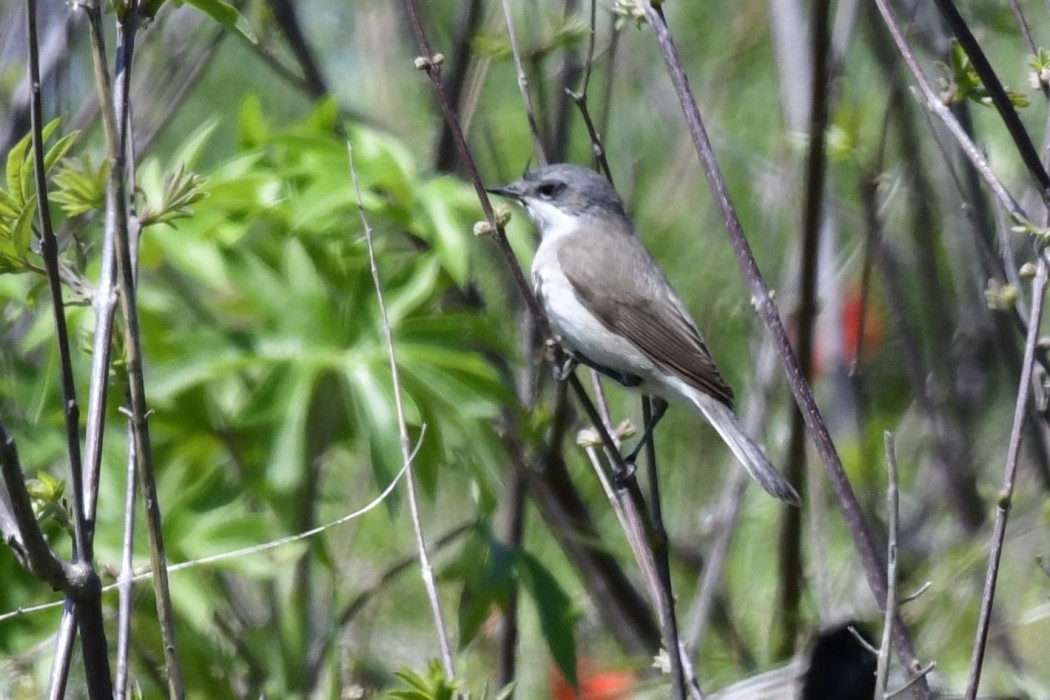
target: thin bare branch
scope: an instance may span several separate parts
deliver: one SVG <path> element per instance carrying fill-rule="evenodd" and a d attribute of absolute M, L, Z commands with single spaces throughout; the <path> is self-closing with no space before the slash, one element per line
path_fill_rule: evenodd
<path fill-rule="evenodd" d="M 1005 187 L 983 155 L 927 80 L 918 61 L 908 45 L 901 28 L 889 7 L 887 0 L 876 0 L 876 5 L 900 53 L 916 81 L 921 93 L 921 104 L 941 120 L 956 140 L 965 155 L 1004 207 L 1015 216 L 1027 221 L 1029 218 L 1021 206 Z"/>
<path fill-rule="evenodd" d="M 108 698 L 112 696 L 112 681 L 101 609 L 100 583 L 91 563 L 93 558 L 90 531 L 85 520 L 84 480 L 80 439 L 80 415 L 73 374 L 71 352 L 66 322 L 57 241 L 51 221 L 44 161 L 43 120 L 36 22 L 36 0 L 27 0 L 27 34 L 31 96 L 31 115 L 34 168 L 40 224 L 41 248 L 50 288 L 59 357 L 70 480 L 72 487 L 72 518 L 74 534 L 73 562 L 82 566 L 81 581 L 74 597 L 75 605 L 72 612 L 83 643 L 81 647 L 88 693 L 91 698 Z M 64 687 L 68 671 L 73 635 L 71 612 L 68 608 L 61 624 L 66 634 L 59 636 L 68 646 L 60 647 L 54 661 L 52 678 L 58 681 L 51 688 Z M 36 527 L 35 521 L 32 528 L 23 527 L 23 536 Z"/>
<path fill-rule="evenodd" d="M 793 316 L 795 329 L 796 350 L 804 379 L 809 382 L 813 363 L 817 306 L 818 253 L 824 221 L 824 201 L 827 164 L 826 153 L 826 137 L 830 113 L 829 94 L 830 0 L 818 0 L 812 4 L 811 31 L 812 72 L 810 81 L 809 136 L 805 165 L 804 207 L 800 230 L 798 300 Z M 782 511 L 778 551 L 780 600 L 776 608 L 780 625 L 775 652 L 781 658 L 790 657 L 794 652 L 801 623 L 799 607 L 802 595 L 802 509 L 790 508 Z M 806 493 L 804 479 L 806 472 L 805 423 L 801 410 L 796 409 L 792 415 L 785 477 L 802 496 Z"/>
<path fill-rule="evenodd" d="M 899 506 L 898 487 L 899 483 L 896 452 L 892 433 L 884 431 L 884 439 L 888 478 L 887 496 L 888 538 L 887 577 L 887 594 L 884 614 L 882 639 L 878 651 L 878 656 L 874 697 L 883 698 L 886 692 L 893 637 L 892 633 L 897 609 L 897 571 Z"/>
<path fill-rule="evenodd" d="M 169 574 L 205 566 L 226 560 L 252 555 L 312 538 L 326 531 L 354 520 L 376 509 L 399 484 L 411 463 L 404 465 L 387 486 L 374 498 L 363 506 L 334 520 L 311 529 L 266 542 L 170 565 L 167 570 Z M 55 601 L 47 603 L 31 606 L 0 614 L 0 623 L 13 618 L 62 606 L 65 601 Z M 148 568 L 132 576 L 131 582 L 137 583 L 154 579 L 154 572 Z M 422 443 L 421 439 L 427 433 L 425 424 L 421 427 L 420 438 L 411 455 L 413 461 Z M 121 582 L 102 587 L 102 593 L 120 589 Z"/>
<path fill-rule="evenodd" d="M 973 34 L 952 0 L 934 0 L 946 23 L 964 50 L 1015 144 L 1016 149 L 1036 185 L 1045 207 L 1050 207 L 1050 178 L 1040 159 L 1039 155 L 1010 99 Z"/>
<path fill-rule="evenodd" d="M 685 117 L 695 148 L 722 217 L 735 254 L 759 315 L 771 334 L 794 397 L 803 413 L 810 434 L 823 461 L 838 502 L 842 509 L 867 579 L 876 601 L 884 601 L 886 589 L 885 564 L 847 477 L 827 427 L 789 341 L 771 292 L 760 271 L 728 192 L 678 53 L 660 8 L 644 3 L 646 20 L 653 29 Z M 912 643 L 903 625 L 897 628 L 897 645 L 906 668 L 911 668 L 915 656 Z M 929 698 L 930 690 L 924 680 L 918 686 L 921 698 Z"/>
<path fill-rule="evenodd" d="M 1032 287 L 1031 311 L 1011 431 L 1008 446 L 1002 486 L 996 500 L 996 516 L 994 524 L 970 670 L 965 697 L 969 700 L 974 700 L 977 696 L 983 665 L 1009 512 L 1011 506 L 1021 444 L 1022 431 L 1026 409 L 1031 393 L 1029 389 L 1048 278 L 1047 252 L 1043 251 L 1039 256 L 1036 275 Z"/>
<path fill-rule="evenodd" d="M 116 275 L 116 240 L 119 229 L 127 230 L 127 209 L 119 195 L 122 186 L 122 175 L 111 167 L 106 189 L 106 212 L 100 256 L 100 268 L 99 279 L 92 302 L 95 315 L 85 443 L 86 457 L 84 487 L 85 517 L 89 530 L 93 532 L 104 437 L 112 342 L 112 336 L 117 300 L 115 285 Z M 85 4 L 84 9 L 87 16 L 96 90 L 98 95 L 108 157 L 111 163 L 122 163 L 122 155 L 118 152 L 119 140 L 112 86 L 108 71 L 101 11 L 96 1 Z"/>
<path fill-rule="evenodd" d="M 137 491 L 136 467 L 137 459 L 134 449 L 134 442 L 129 423 L 128 430 L 128 448 L 126 468 L 124 515 L 124 525 L 121 566 L 118 578 L 119 599 L 118 618 L 118 635 L 116 657 L 115 697 L 120 700 L 128 697 L 130 675 L 128 657 L 130 648 L 133 595 L 133 553 Z"/>
<path fill-rule="evenodd" d="M 665 593 L 669 590 L 659 569 L 648 520 L 636 506 L 640 496 L 632 497 L 630 492 L 617 485 L 606 471 L 592 439 L 586 449 L 587 455 L 616 515 L 648 588 L 652 605 L 656 611 L 665 642 L 673 640 L 672 644 L 665 647 L 671 677 L 672 697 L 682 700 L 688 695 L 700 700 L 704 697 L 688 658 L 684 656 L 677 635 L 677 623 L 672 602 Z M 612 459 L 608 449 L 605 456 Z M 672 657 L 672 651 L 678 652 Z"/>
<path fill-rule="evenodd" d="M 167 574 L 167 559 L 164 543 L 160 505 L 156 485 L 145 388 L 144 369 L 138 311 L 136 281 L 136 266 L 128 214 L 126 171 L 130 127 L 129 106 L 130 77 L 139 18 L 137 2 L 131 2 L 126 13 L 118 16 L 117 72 L 115 81 L 114 100 L 118 141 L 107 144 L 111 162 L 111 178 L 107 191 L 107 216 L 115 216 L 115 245 L 119 304 L 122 317 L 130 410 L 129 418 L 134 452 L 137 457 L 137 472 L 144 501 L 152 567 L 157 574 L 155 584 L 156 606 L 164 653 L 169 697 L 179 699 L 186 696 L 176 638 L 174 616 Z"/>
<path fill-rule="evenodd" d="M 528 88 L 528 80 L 522 60 L 520 48 L 514 27 L 512 9 L 509 0 L 502 0 L 502 7 L 507 25 L 507 29 L 515 65 L 519 90 L 523 99 L 531 137 L 533 142 L 534 150 L 540 166 L 548 165 L 545 149 L 539 132 L 530 94 Z"/>
<path fill-rule="evenodd" d="M 402 399 L 402 390 L 392 329 L 387 312 L 374 246 L 372 229 L 366 216 L 353 154 L 352 138 L 348 135 L 346 140 L 350 173 L 358 205 L 358 209 L 366 240 L 372 277 L 380 313 L 392 379 L 395 407 L 398 421 L 399 441 L 403 464 L 406 470 L 406 483 L 411 517 L 417 545 L 421 574 L 428 597 L 435 624 L 444 672 L 449 680 L 456 676 L 447 630 L 436 589 L 432 567 L 429 560 L 412 469 L 412 449 Z"/>
<path fill-rule="evenodd" d="M 58 245 L 52 224 L 47 193 L 47 176 L 44 163 L 43 120 L 36 21 L 36 0 L 27 0 L 27 36 L 31 93 L 31 127 L 38 214 L 40 219 L 40 237 L 41 253 L 47 273 L 55 323 L 60 369 L 70 481 L 72 485 L 73 521 L 75 544 L 74 561 L 84 560 L 90 563 L 90 552 L 85 546 L 84 509 L 82 499 L 82 472 L 79 413 L 63 296 L 58 256 Z"/>
<path fill-rule="evenodd" d="M 37 523 L 26 487 L 14 440 L 0 421 L 0 465 L 3 475 L 7 498 L 3 500 L 4 510 L 9 503 L 11 510 L 0 522 L 4 524 L 3 537 L 24 567 L 55 590 L 63 591 L 71 596 L 77 592 L 73 582 L 79 576 L 74 569 L 60 560 L 50 548 Z"/>

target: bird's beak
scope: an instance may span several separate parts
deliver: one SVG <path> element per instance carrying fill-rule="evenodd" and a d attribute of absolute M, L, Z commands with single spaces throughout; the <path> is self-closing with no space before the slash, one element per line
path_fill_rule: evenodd
<path fill-rule="evenodd" d="M 490 188 L 486 188 L 486 191 L 492 194 L 503 196 L 517 201 L 521 201 L 524 192 L 520 181 L 506 185 Z"/>

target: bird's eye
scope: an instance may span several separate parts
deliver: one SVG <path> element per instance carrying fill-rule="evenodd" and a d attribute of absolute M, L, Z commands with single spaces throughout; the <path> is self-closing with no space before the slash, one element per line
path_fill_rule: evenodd
<path fill-rule="evenodd" d="M 555 181 L 550 181 L 542 183 L 538 188 L 537 191 L 540 196 L 545 199 L 551 199 L 562 189 L 563 185 L 562 183 Z"/>

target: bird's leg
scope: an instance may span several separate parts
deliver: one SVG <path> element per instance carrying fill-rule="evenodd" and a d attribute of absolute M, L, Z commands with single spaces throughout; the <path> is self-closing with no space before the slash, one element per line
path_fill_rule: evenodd
<path fill-rule="evenodd" d="M 651 397 L 653 409 L 651 419 L 645 427 L 644 431 L 638 443 L 635 447 L 624 460 L 628 465 L 633 467 L 640 452 L 652 438 L 654 429 L 665 413 L 668 407 L 668 403 L 662 399 L 657 397 Z"/>
<path fill-rule="evenodd" d="M 545 342 L 545 351 L 552 364 L 554 377 L 556 382 L 561 383 L 567 380 L 579 363 L 578 359 L 571 352 L 566 350 L 555 338 L 548 338 Z"/>
<path fill-rule="evenodd" d="M 560 383 L 566 381 L 578 365 L 578 360 L 567 354 L 562 354 L 561 358 L 556 358 L 554 365 L 554 376 L 556 381 Z"/>

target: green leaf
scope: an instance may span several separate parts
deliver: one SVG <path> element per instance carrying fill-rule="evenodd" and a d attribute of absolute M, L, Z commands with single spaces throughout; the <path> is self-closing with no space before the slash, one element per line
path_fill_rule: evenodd
<path fill-rule="evenodd" d="M 218 126 L 221 120 L 219 116 L 213 116 L 195 129 L 191 135 L 179 148 L 170 162 L 176 166 L 188 168 L 194 166 L 201 153 Z"/>
<path fill-rule="evenodd" d="M 221 0 L 185 0 L 186 3 L 207 15 L 228 30 L 238 34 L 243 38 L 253 44 L 257 44 L 258 40 L 247 19 L 242 16 L 233 5 Z"/>
<path fill-rule="evenodd" d="M 239 121 L 239 146 L 243 149 L 254 148 L 266 141 L 269 136 L 269 128 L 263 113 L 261 102 L 257 94 L 253 93 L 245 97 L 241 107 Z"/>
<path fill-rule="evenodd" d="M 454 204 L 458 196 L 461 185 L 450 178 L 439 178 L 425 183 L 418 189 L 420 202 L 429 221 L 426 236 L 433 246 L 445 269 L 460 288 L 464 288 L 468 280 L 470 254 L 470 244 L 473 240 L 473 236 L 465 221 L 456 211 Z"/>
<path fill-rule="evenodd" d="M 90 154 L 86 153 L 78 160 L 66 160 L 53 179 L 53 190 L 50 194 L 51 200 L 60 205 L 66 215 L 72 217 L 103 208 L 108 167 L 105 162 L 95 169 Z"/>
<path fill-rule="evenodd" d="M 48 502 L 53 502 L 58 501 L 63 497 L 65 486 L 65 481 L 57 479 L 46 472 L 40 471 L 35 479 L 30 479 L 26 481 L 26 489 L 29 496 L 33 499 Z"/>
<path fill-rule="evenodd" d="M 49 174 L 57 162 L 67 154 L 74 144 L 79 135 L 80 131 L 75 131 L 61 137 L 45 154 L 44 165 L 45 174 Z"/>
<path fill-rule="evenodd" d="M 14 145 L 9 153 L 6 165 L 6 178 L 8 191 L 17 207 L 21 207 L 25 202 L 27 196 L 23 186 L 23 171 L 26 161 L 26 155 L 30 146 L 31 135 L 27 134 Z"/>
<path fill-rule="evenodd" d="M 402 700 L 453 700 L 457 685 L 454 679 L 447 679 L 439 662 L 434 660 L 429 663 L 426 676 L 405 667 L 395 671 L 395 675 L 410 687 L 406 689 L 398 689 L 390 692 L 388 696 Z"/>
<path fill-rule="evenodd" d="M 26 203 L 22 211 L 12 227 L 12 239 L 15 256 L 21 259 L 25 257 L 29 251 L 32 229 L 33 216 L 37 201 L 37 195 L 33 194 Z"/>
<path fill-rule="evenodd" d="M 511 585 L 515 578 L 516 550 L 496 538 L 485 524 L 480 524 L 465 543 L 460 553 L 441 574 L 442 579 L 454 578 L 462 581 L 463 585 L 458 608 L 459 643 L 461 649 L 465 648 L 477 635 L 494 606 L 502 608 L 506 605 Z"/>
<path fill-rule="evenodd" d="M 576 650 L 573 632 L 573 623 L 575 615 L 571 600 L 546 567 L 532 555 L 521 550 L 518 554 L 518 571 L 523 588 L 529 593 L 537 607 L 542 633 L 554 659 L 565 678 L 573 687 L 577 687 L 576 662 Z"/>
<path fill-rule="evenodd" d="M 209 195 L 204 189 L 207 179 L 193 172 L 185 172 L 185 163 L 180 163 L 176 171 L 165 175 L 160 204 L 156 208 L 144 206 L 140 215 L 140 222 L 143 227 L 160 223 L 171 225 L 174 220 L 191 217 L 192 213 L 191 206 Z"/>
<path fill-rule="evenodd" d="M 34 174 L 33 153 L 31 137 L 31 133 L 25 136 L 9 154 L 7 169 L 8 186 L 12 194 L 17 196 L 21 202 L 25 202 L 33 188 L 32 185 Z M 60 120 L 55 118 L 41 129 L 42 142 L 46 142 L 59 126 Z M 49 169 L 46 164 L 46 153 L 45 156 L 45 174 Z M 60 147 L 68 149 L 71 143 Z M 17 157 L 17 162 L 12 162 Z"/>
<path fill-rule="evenodd" d="M 298 487 L 304 477 L 305 434 L 311 396 L 314 390 L 315 372 L 311 366 L 304 367 L 300 366 L 283 393 L 289 397 L 283 420 L 278 427 L 266 472 L 270 484 L 277 494 L 288 494 Z"/>
<path fill-rule="evenodd" d="M 5 189 L 0 188 L 0 217 L 15 218 L 19 215 L 20 206 Z"/>

